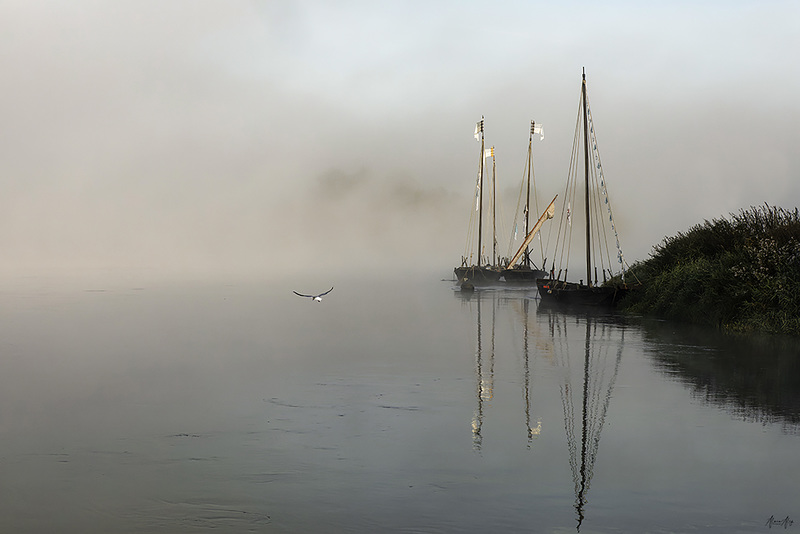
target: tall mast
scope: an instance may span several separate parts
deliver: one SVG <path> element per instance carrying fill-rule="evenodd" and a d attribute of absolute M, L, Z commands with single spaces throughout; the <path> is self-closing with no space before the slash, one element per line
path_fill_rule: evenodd
<path fill-rule="evenodd" d="M 586 255 L 587 277 L 587 285 L 592 287 L 591 270 L 591 251 L 590 234 L 589 176 L 588 127 L 587 95 L 585 73 L 584 69 L 582 76 L 582 96 L 583 112 L 584 134 L 584 148 L 585 170 L 585 206 L 586 228 Z"/>
<path fill-rule="evenodd" d="M 532 138 L 534 131 L 534 122 L 532 119 L 531 124 L 531 128 L 529 138 L 528 158 L 527 181 L 526 211 L 525 214 L 525 234 L 527 237 L 529 230 L 530 206 L 530 188 L 531 180 L 532 158 Z M 525 267 L 530 268 L 530 252 L 528 247 L 525 248 L 524 263 Z"/>
<path fill-rule="evenodd" d="M 479 221 L 478 238 L 477 261 L 477 265 L 481 265 L 482 235 L 482 229 L 483 193 L 483 179 L 484 157 L 484 119 L 482 116 L 479 126 L 479 131 L 481 138 L 481 143 L 479 163 L 479 184 L 478 188 L 479 198 Z"/>
<path fill-rule="evenodd" d="M 493 238 L 492 261 L 494 266 L 498 264 L 496 249 L 497 247 L 496 226 L 496 165 L 494 155 L 494 146 L 491 150 L 493 166 L 492 173 L 492 216 Z"/>

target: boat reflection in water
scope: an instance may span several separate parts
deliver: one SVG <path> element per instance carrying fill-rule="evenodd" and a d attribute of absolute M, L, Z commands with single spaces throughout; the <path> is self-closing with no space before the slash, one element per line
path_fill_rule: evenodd
<path fill-rule="evenodd" d="M 579 531 L 585 517 L 584 513 L 591 484 L 601 436 L 608 412 L 613 390 L 619 373 L 624 343 L 624 328 L 620 333 L 618 326 L 607 323 L 590 314 L 572 316 L 555 312 L 549 314 L 549 326 L 554 344 L 554 357 L 556 364 L 563 369 L 563 382 L 560 387 L 566 437 L 575 492 L 575 506 L 577 517 L 577 530 Z M 567 333 L 567 323 L 585 322 L 585 334 L 582 351 L 576 350 Z M 583 358 L 576 370 L 576 359 L 572 355 L 582 353 Z M 612 331 L 617 339 L 611 342 Z"/>
<path fill-rule="evenodd" d="M 504 380 L 495 371 L 496 360 L 507 345 L 507 339 L 498 337 L 498 315 L 504 319 L 511 315 L 516 326 L 521 322 L 521 365 L 525 431 L 528 449 L 542 432 L 542 419 L 532 417 L 532 396 L 534 382 L 556 377 L 559 382 L 538 389 L 537 401 L 542 402 L 542 393 L 548 391 L 559 394 L 543 401 L 552 406 L 560 402 L 575 498 L 574 503 L 578 532 L 583 524 L 601 436 L 609 410 L 622 359 L 624 343 L 624 327 L 604 315 L 568 314 L 543 306 L 526 291 L 486 290 L 462 295 L 463 301 L 473 307 L 477 321 L 475 361 L 475 407 L 472 420 L 473 447 L 477 452 L 483 449 L 483 429 L 488 405 L 495 399 L 495 380 Z M 538 365 L 550 367 L 544 372 L 532 372 L 538 360 Z"/>
<path fill-rule="evenodd" d="M 480 450 L 482 446 L 482 436 L 481 432 L 484 418 L 484 403 L 489 401 L 493 398 L 494 380 L 495 338 L 496 316 L 496 293 L 491 293 L 487 303 L 491 306 L 491 327 L 488 350 L 486 357 L 488 361 L 484 362 L 481 304 L 483 293 L 478 293 L 476 298 L 477 314 L 477 323 L 476 378 L 476 394 L 477 404 L 472 421 L 473 446 L 476 450 Z"/>
<path fill-rule="evenodd" d="M 469 480 L 481 485 L 473 500 L 461 505 L 478 515 L 493 513 L 484 531 L 601 532 L 687 532 L 701 524 L 716 532 L 755 532 L 771 514 L 792 514 L 798 471 L 797 437 L 800 433 L 800 340 L 776 337 L 728 335 L 715 330 L 620 314 L 609 308 L 577 309 L 549 305 L 531 290 L 509 287 L 475 289 L 471 293 L 457 292 L 462 303 L 457 378 L 452 381 L 460 400 L 453 410 L 453 434 L 465 456 L 460 460 L 469 466 Z"/>
<path fill-rule="evenodd" d="M 523 330 L 522 348 L 523 362 L 523 387 L 524 425 L 529 448 L 534 437 L 541 433 L 542 424 L 541 420 L 537 420 L 535 425 L 532 424 L 531 411 L 531 379 L 529 347 L 529 319 L 530 307 L 534 305 L 525 291 L 507 292 L 490 290 L 471 293 L 457 293 L 464 301 L 474 305 L 477 320 L 475 362 L 476 386 L 476 407 L 473 414 L 472 424 L 473 446 L 474 450 L 481 450 L 483 438 L 482 431 L 485 415 L 485 407 L 494 397 L 495 361 L 497 338 L 497 309 L 509 306 L 513 307 L 521 319 Z M 484 314 L 489 311 L 489 317 L 485 319 Z"/>

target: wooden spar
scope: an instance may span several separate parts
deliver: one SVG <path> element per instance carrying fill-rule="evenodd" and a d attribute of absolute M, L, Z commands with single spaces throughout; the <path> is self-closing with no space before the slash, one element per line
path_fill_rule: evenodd
<path fill-rule="evenodd" d="M 586 85 L 585 70 L 582 75 L 582 93 L 583 113 L 584 135 L 585 182 L 585 206 L 586 228 L 586 255 L 587 277 L 587 286 L 592 287 L 591 268 L 591 254 L 590 231 L 590 216 L 589 193 L 589 164 L 588 145 L 589 139 Z"/>
<path fill-rule="evenodd" d="M 521 246 L 509 263 L 509 267 L 512 267 L 522 254 L 542 225 L 545 221 L 545 220 L 553 218 L 555 210 L 554 204 L 558 195 L 556 195 L 542 215 L 540 217 L 537 222 L 528 234 L 527 234 L 525 239 Z"/>

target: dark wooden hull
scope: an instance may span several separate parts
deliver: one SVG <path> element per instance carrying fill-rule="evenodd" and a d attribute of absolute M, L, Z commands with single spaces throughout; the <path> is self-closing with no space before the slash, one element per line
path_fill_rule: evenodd
<path fill-rule="evenodd" d="M 537 269 L 523 268 L 512 268 L 501 271 L 502 278 L 508 283 L 525 284 L 535 285 L 538 279 L 547 277 L 548 273 L 545 271 Z"/>
<path fill-rule="evenodd" d="M 468 282 L 475 284 L 486 284 L 495 283 L 500 280 L 501 272 L 499 268 L 476 266 L 465 267 L 463 266 L 454 268 L 454 273 L 456 278 L 459 283 Z"/>
<path fill-rule="evenodd" d="M 614 307 L 627 291 L 626 287 L 602 286 L 591 287 L 583 285 L 549 279 L 539 279 L 536 284 L 543 304 L 544 302 L 570 306 L 607 307 Z"/>

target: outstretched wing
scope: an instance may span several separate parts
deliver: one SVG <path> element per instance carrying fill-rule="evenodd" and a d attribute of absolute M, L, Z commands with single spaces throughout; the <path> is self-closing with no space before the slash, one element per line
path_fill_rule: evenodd
<path fill-rule="evenodd" d="M 311 298 L 315 297 L 313 295 L 309 295 L 301 294 L 295 291 L 293 291 L 293 293 L 299 296 L 303 297 L 307 297 Z"/>
<path fill-rule="evenodd" d="M 319 297 L 326 295 L 331 292 L 334 288 L 332 287 L 327 291 L 318 295 Z"/>

